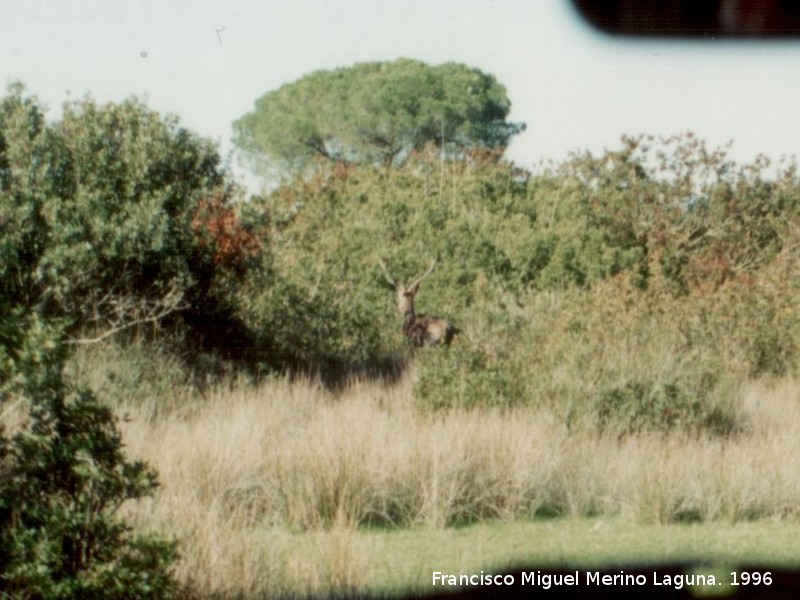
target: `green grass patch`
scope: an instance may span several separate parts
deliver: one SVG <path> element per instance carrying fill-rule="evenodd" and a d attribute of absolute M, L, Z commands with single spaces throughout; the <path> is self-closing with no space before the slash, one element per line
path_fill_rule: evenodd
<path fill-rule="evenodd" d="M 499 572 L 517 567 L 556 568 L 592 568 L 656 565 L 688 562 L 727 568 L 739 565 L 760 565 L 771 568 L 800 568 L 800 525 L 766 521 L 730 524 L 720 522 L 686 525 L 640 525 L 621 519 L 560 519 L 534 522 L 487 522 L 463 528 L 438 529 L 423 527 L 390 532 L 374 530 L 356 532 L 355 545 L 362 554 L 362 592 L 367 595 L 398 595 L 413 592 L 431 592 L 432 572 L 460 573 Z"/>

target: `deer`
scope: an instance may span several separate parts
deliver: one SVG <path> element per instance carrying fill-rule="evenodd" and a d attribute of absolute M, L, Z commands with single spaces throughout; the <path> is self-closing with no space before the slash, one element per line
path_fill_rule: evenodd
<path fill-rule="evenodd" d="M 390 274 L 383 261 L 379 259 L 378 264 L 383 274 L 385 279 L 394 290 L 396 295 L 397 310 L 404 319 L 402 331 L 413 347 L 418 348 L 424 346 L 443 344 L 447 347 L 460 331 L 444 318 L 437 316 L 422 314 L 416 314 L 414 308 L 414 300 L 420 285 L 434 270 L 438 261 L 434 258 L 428 268 L 423 274 L 408 285 L 395 281 Z"/>

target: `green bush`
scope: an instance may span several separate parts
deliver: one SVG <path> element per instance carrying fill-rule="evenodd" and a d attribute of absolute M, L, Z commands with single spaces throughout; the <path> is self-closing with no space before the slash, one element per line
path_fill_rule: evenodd
<path fill-rule="evenodd" d="M 599 429 L 628 433 L 647 431 L 667 432 L 672 431 L 682 431 L 686 432 L 707 431 L 723 435 L 731 433 L 737 427 L 732 416 L 713 404 L 709 397 L 713 384 L 708 384 L 692 388 L 679 381 L 631 381 L 601 390 L 595 400 L 594 410 Z"/>
<path fill-rule="evenodd" d="M 176 117 L 163 117 L 136 99 L 101 105 L 89 98 L 65 104 L 62 120 L 48 124 L 37 98 L 26 96 L 22 84 L 14 84 L 0 103 L 0 219 L 4 226 L 0 250 L 9 260 L 0 267 L 0 274 L 8 293 L 48 318 L 65 319 L 73 337 L 91 339 L 135 326 L 148 326 L 169 320 L 202 323 L 206 308 L 231 313 L 246 275 L 269 272 L 265 249 L 257 231 L 264 223 L 239 218 L 234 201 L 235 194 L 214 144 L 181 127 Z"/>
<path fill-rule="evenodd" d="M 157 485 L 156 474 L 144 463 L 125 460 L 122 443 L 113 415 L 86 390 L 71 390 L 62 377 L 65 348 L 57 333 L 37 318 L 9 317 L 4 314 L 0 331 L 16 326 L 25 333 L 15 339 L 3 338 L 4 370 L 0 388 L 5 402 L 11 397 L 28 404 L 28 420 L 8 438 L 0 436 L 0 595 L 6 597 L 54 599 L 65 598 L 167 598 L 173 585 L 169 567 L 175 556 L 175 545 L 154 537 L 136 535 L 115 514 L 124 502 L 152 494 Z"/>
<path fill-rule="evenodd" d="M 29 305 L 39 300 L 36 285 L 36 264 L 45 250 L 46 241 L 51 228 L 43 208 L 52 194 L 49 189 L 48 174 L 48 158 L 49 136 L 42 110 L 35 99 L 23 97 L 23 88 L 20 84 L 10 87 L 10 95 L 0 100 L 0 229 L 0 280 L 3 286 L 1 292 L 9 299 Z"/>
<path fill-rule="evenodd" d="M 44 207 L 51 233 L 36 267 L 40 298 L 51 314 L 71 317 L 81 323 L 103 328 L 149 316 L 153 311 L 166 311 L 198 302 L 210 291 L 215 266 L 191 225 L 202 201 L 212 201 L 226 185 L 215 146 L 180 127 L 176 118 L 163 118 L 135 99 L 99 106 L 89 99 L 64 105 L 64 118 L 53 127 L 53 135 L 59 142 L 54 160 L 59 192 L 49 197 Z"/>
<path fill-rule="evenodd" d="M 500 353 L 488 352 L 484 349 L 469 346 L 465 340 L 459 340 L 447 349 L 424 349 L 417 356 L 419 364 L 419 376 L 413 387 L 413 394 L 419 408 L 424 411 L 435 411 L 456 408 L 509 408 L 523 404 L 528 400 L 524 395 L 525 378 L 518 365 Z"/>

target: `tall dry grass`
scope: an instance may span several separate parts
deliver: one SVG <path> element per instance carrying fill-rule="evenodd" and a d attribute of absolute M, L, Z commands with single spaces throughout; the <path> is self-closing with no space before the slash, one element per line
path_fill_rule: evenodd
<path fill-rule="evenodd" d="M 797 520 L 800 510 L 800 381 L 758 382 L 742 387 L 735 401 L 744 430 L 731 438 L 681 434 L 637 434 L 620 437 L 567 429 L 547 413 L 521 409 L 514 411 L 456 410 L 432 416 L 414 410 L 411 375 L 396 386 L 359 382 L 337 395 L 309 382 L 272 381 L 256 388 L 244 386 L 213 394 L 183 410 L 175 410 L 154 420 L 131 404 L 123 435 L 131 455 L 148 461 L 159 470 L 162 487 L 153 500 L 127 508 L 135 526 L 173 535 L 181 541 L 182 556 L 177 577 L 189 587 L 226 595 L 241 593 L 287 594 L 359 590 L 369 550 L 355 533 L 360 525 L 404 526 L 420 524 L 438 527 L 481 519 L 509 519 L 562 515 L 608 515 L 649 523 L 768 518 Z"/>

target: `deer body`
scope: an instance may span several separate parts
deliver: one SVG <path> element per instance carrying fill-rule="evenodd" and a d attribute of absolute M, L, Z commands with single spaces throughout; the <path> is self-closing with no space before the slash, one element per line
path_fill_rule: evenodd
<path fill-rule="evenodd" d="M 423 275 L 407 286 L 400 282 L 395 282 L 383 263 L 379 261 L 380 266 L 388 283 L 395 289 L 397 306 L 398 311 L 404 320 L 402 331 L 413 347 L 441 344 L 449 345 L 453 338 L 460 330 L 455 327 L 442 317 L 423 314 L 416 314 L 414 308 L 414 299 L 421 282 L 432 273 L 437 261 L 433 261 L 428 269 Z"/>
<path fill-rule="evenodd" d="M 460 331 L 442 317 L 420 314 L 422 315 L 409 315 L 404 318 L 403 332 L 410 341 L 412 345 L 417 347 L 442 343 L 449 345 L 455 335 Z"/>

